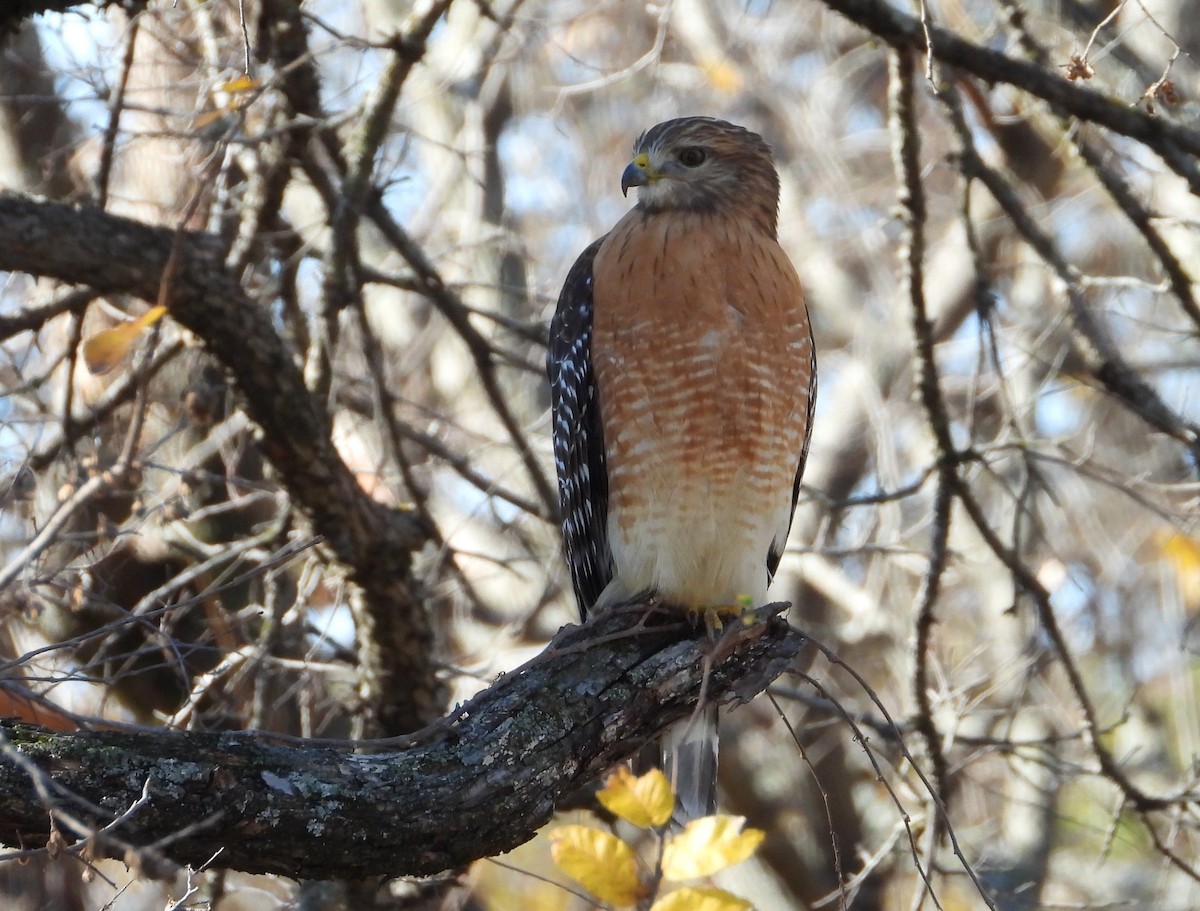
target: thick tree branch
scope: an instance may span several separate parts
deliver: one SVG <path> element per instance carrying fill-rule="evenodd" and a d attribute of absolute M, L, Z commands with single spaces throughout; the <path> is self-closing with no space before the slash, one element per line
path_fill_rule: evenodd
<path fill-rule="evenodd" d="M 406 715 L 389 719 L 388 730 L 413 730 L 438 713 L 429 660 L 431 635 L 420 601 L 410 592 L 410 554 L 427 539 L 426 531 L 412 514 L 384 507 L 366 495 L 332 445 L 330 416 L 306 388 L 293 354 L 279 337 L 265 308 L 248 297 L 225 267 L 223 244 L 205 233 L 186 233 L 178 244 L 174 232 L 88 208 L 45 202 L 10 193 L 0 193 L 0 271 L 23 272 L 90 287 L 102 293 L 124 293 L 154 303 L 162 297 L 174 319 L 202 338 L 210 352 L 227 367 L 244 397 L 247 411 L 263 431 L 262 447 L 295 500 L 306 510 L 338 559 L 348 566 L 372 607 L 372 615 L 387 619 L 393 638 L 402 635 L 407 639 L 394 649 L 400 660 L 390 670 L 399 691 L 413 695 Z M 165 294 L 160 287 L 172 256 L 176 255 Z"/>
<path fill-rule="evenodd" d="M 566 626 L 543 653 L 419 735 L 406 750 L 368 753 L 332 746 L 272 742 L 261 735 L 97 732 L 62 734 L 12 721 L 0 722 L 0 842 L 28 847 L 46 844 L 52 817 L 58 830 L 83 838 L 128 814 L 101 837 L 97 848 L 154 848 L 180 863 L 202 864 L 219 850 L 216 866 L 310 878 L 432 874 L 510 849 L 529 839 L 552 816 L 556 803 L 693 711 L 703 685 L 709 700 L 744 702 L 765 688 L 795 657 L 805 638 L 774 615 L 767 622 L 734 626 L 715 642 L 681 637 L 684 623 L 644 626 L 644 604 L 599 616 L 583 627 Z M 72 821 L 86 820 L 89 831 L 72 831 Z"/>
<path fill-rule="evenodd" d="M 429 662 L 432 634 L 422 593 L 404 586 L 402 577 L 390 575 L 390 568 L 382 565 L 379 583 L 391 578 L 397 589 L 394 604 L 375 597 L 365 585 L 362 599 L 351 593 L 357 627 L 359 674 L 368 716 L 363 718 L 370 733 L 394 734 L 413 730 L 439 716 L 445 707 Z M 321 76 L 308 41 L 308 24 L 295 0 L 262 0 L 258 50 L 274 69 L 285 101 L 280 115 L 287 128 L 282 161 L 292 163 L 310 158 L 305 151 L 314 137 L 342 176 L 347 172 L 341 145 L 332 128 L 315 126 L 329 121 L 321 105 Z M 331 249 L 325 258 L 326 282 L 321 322 L 314 327 L 320 338 L 307 340 L 313 390 L 328 390 L 331 365 L 325 359 L 337 343 L 337 309 L 362 296 L 356 291 L 360 266 L 355 229 L 360 204 L 333 191 L 324 195 L 332 232 Z M 441 14 L 443 0 L 438 0 L 413 23 L 413 44 L 406 46 L 413 62 L 419 59 L 423 42 Z M 438 540 L 437 530 L 422 519 L 427 514 L 414 510 L 411 516 L 428 540 Z M 281 177 L 272 206 L 281 205 L 283 189 Z M 372 158 L 363 148 L 363 159 Z M 401 79 L 393 87 L 399 92 Z"/>

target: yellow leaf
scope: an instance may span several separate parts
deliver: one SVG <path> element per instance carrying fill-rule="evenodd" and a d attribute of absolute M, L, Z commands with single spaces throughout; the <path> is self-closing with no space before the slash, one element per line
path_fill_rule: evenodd
<path fill-rule="evenodd" d="M 224 83 L 217 86 L 217 90 L 231 93 L 246 92 L 258 88 L 260 83 L 248 75 L 243 74 L 232 80 Z"/>
<path fill-rule="evenodd" d="M 604 788 L 595 794 L 602 805 L 615 815 L 641 828 L 650 828 L 664 825 L 671 817 L 675 802 L 675 795 L 664 773 L 658 769 L 652 769 L 642 776 L 635 776 L 623 765 L 610 775 Z"/>
<path fill-rule="evenodd" d="M 721 889 L 710 887 L 683 887 L 669 893 L 656 901 L 649 911 L 749 911 L 752 907 L 752 903 Z"/>
<path fill-rule="evenodd" d="M 707 876 L 744 860 L 752 855 L 765 837 L 765 832 L 753 828 L 742 831 L 745 818 L 726 815 L 714 815 L 695 820 L 688 824 L 680 834 L 668 840 L 663 852 L 662 871 L 665 878 L 675 881 Z"/>
<path fill-rule="evenodd" d="M 1200 541 L 1194 538 L 1175 531 L 1163 529 L 1155 533 L 1155 541 L 1162 555 L 1174 570 L 1185 609 L 1192 613 L 1200 609 Z"/>
<path fill-rule="evenodd" d="M 198 114 L 194 119 L 192 124 L 195 129 L 202 130 L 209 126 L 222 120 L 234 108 L 228 107 Z"/>
<path fill-rule="evenodd" d="M 732 94 L 741 90 L 744 81 L 741 74 L 733 64 L 726 60 L 718 60 L 709 65 L 705 73 L 711 85 L 719 92 L 726 94 Z"/>
<path fill-rule="evenodd" d="M 612 905 L 625 906 L 635 904 L 642 895 L 642 885 L 639 878 L 636 858 L 630 846 L 615 836 L 590 827 L 579 825 L 566 825 L 550 834 L 552 859 L 558 868 L 578 882 L 599 899 Z"/>
<path fill-rule="evenodd" d="M 1164 530 L 1157 533 L 1156 540 L 1164 557 L 1179 571 L 1190 573 L 1200 571 L 1200 541 L 1177 532 Z"/>
<path fill-rule="evenodd" d="M 134 343 L 143 331 L 156 323 L 168 310 L 163 306 L 155 306 L 136 319 L 99 332 L 84 341 L 83 353 L 86 366 L 93 374 L 103 374 L 110 371 L 125 358 Z"/>

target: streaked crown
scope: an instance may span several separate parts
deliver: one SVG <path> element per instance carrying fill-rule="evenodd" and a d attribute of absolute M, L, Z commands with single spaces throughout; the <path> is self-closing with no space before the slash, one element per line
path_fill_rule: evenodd
<path fill-rule="evenodd" d="M 761 136 L 740 126 L 711 117 L 686 117 L 663 122 L 642 133 L 634 145 L 634 157 L 622 178 L 622 187 L 639 186 L 639 208 L 649 213 L 667 210 L 687 210 L 747 216 L 773 237 L 776 231 L 779 193 L 779 180 L 770 148 Z"/>

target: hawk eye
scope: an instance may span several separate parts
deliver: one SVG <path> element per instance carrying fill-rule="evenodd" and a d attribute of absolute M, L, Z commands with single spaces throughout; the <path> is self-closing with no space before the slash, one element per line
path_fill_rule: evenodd
<path fill-rule="evenodd" d="M 690 147 L 682 149 L 678 156 L 679 161 L 687 167 L 694 168 L 703 164 L 707 157 L 706 151 L 702 148 L 698 147 Z"/>

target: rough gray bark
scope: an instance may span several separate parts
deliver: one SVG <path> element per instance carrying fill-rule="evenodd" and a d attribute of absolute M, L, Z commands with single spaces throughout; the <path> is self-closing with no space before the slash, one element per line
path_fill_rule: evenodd
<path fill-rule="evenodd" d="M 342 878 L 432 874 L 517 847 L 549 820 L 561 798 L 581 788 L 692 711 L 702 691 L 713 702 L 746 701 L 766 687 L 795 657 L 805 639 L 775 615 L 765 622 L 734 626 L 715 642 L 691 637 L 687 623 L 646 626 L 644 604 L 593 618 L 584 626 L 566 626 L 543 653 L 409 741 L 410 745 L 368 753 L 344 747 L 278 741 L 264 735 L 102 731 L 62 734 L 11 721 L 0 723 L 0 842 L 29 848 L 48 843 L 51 819 L 64 835 L 83 838 L 125 816 L 96 839 L 92 852 L 106 851 L 146 865 L 161 856 L 198 867 L 220 852 L 211 865 L 302 878 Z M 85 820 L 89 829 L 80 832 L 69 819 Z"/>

